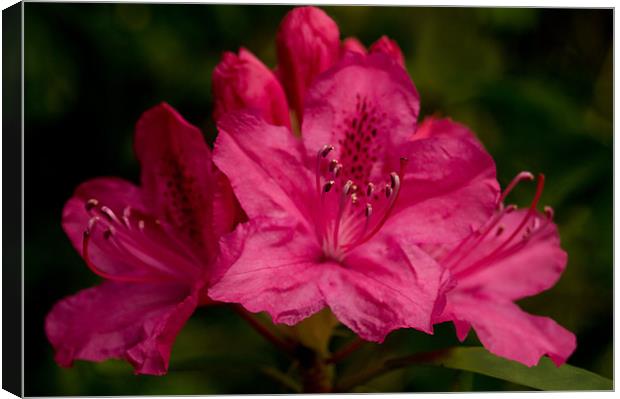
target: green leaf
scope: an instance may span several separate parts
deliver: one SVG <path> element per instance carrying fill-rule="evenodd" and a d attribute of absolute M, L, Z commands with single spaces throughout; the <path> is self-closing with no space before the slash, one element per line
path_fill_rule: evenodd
<path fill-rule="evenodd" d="M 336 384 L 335 392 L 347 392 L 354 388 L 388 372 L 416 365 L 430 365 L 478 373 L 537 389 L 558 391 L 567 390 L 613 390 L 613 381 L 586 370 L 569 365 L 564 365 L 558 368 L 547 358 L 543 358 L 537 366 L 529 368 L 523 364 L 493 355 L 481 347 L 456 347 L 383 360 L 353 375 L 346 375 Z"/>
<path fill-rule="evenodd" d="M 613 390 L 613 381 L 586 370 L 566 364 L 557 368 L 550 359 L 546 357 L 542 358 L 538 365 L 530 368 L 517 362 L 509 360 L 493 355 L 481 347 L 457 347 L 444 352 L 440 355 L 418 362 L 418 364 L 431 364 L 449 368 L 474 372 L 497 378 L 541 390 Z"/>

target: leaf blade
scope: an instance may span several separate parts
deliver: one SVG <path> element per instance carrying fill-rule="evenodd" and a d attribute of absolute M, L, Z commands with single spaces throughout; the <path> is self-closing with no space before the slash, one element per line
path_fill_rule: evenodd
<path fill-rule="evenodd" d="M 427 359 L 419 363 L 439 366 L 478 373 L 537 389 L 557 391 L 568 390 L 613 390 L 613 381 L 586 370 L 569 365 L 564 365 L 558 368 L 546 357 L 541 360 L 538 365 L 530 368 L 517 362 L 509 360 L 493 355 L 481 347 L 459 347 L 446 351 L 440 356 Z"/>

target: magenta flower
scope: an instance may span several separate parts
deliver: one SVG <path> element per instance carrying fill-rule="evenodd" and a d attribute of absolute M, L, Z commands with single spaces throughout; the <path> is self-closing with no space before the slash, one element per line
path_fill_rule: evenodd
<path fill-rule="evenodd" d="M 236 110 L 249 109 L 258 110 L 266 121 L 275 125 L 290 126 L 289 112 L 293 112 L 301 122 L 306 93 L 318 75 L 335 65 L 348 51 L 366 54 L 365 46 L 354 38 L 347 38 L 341 44 L 338 26 L 325 12 L 317 8 L 308 6 L 294 8 L 284 18 L 279 28 L 276 39 L 278 62 L 275 74 L 246 49 L 239 49 L 239 55 L 229 52 L 224 53 L 220 62 L 213 73 L 213 91 L 215 102 L 214 116 L 217 121 L 225 112 Z M 370 47 L 370 53 L 382 52 L 392 57 L 404 67 L 404 57 L 396 42 L 384 36 Z"/>
<path fill-rule="evenodd" d="M 518 361 L 528 366 L 536 365 L 541 357 L 546 354 L 559 366 L 565 362 L 576 347 L 576 337 L 550 318 L 531 315 L 521 310 L 513 301 L 537 294 L 552 287 L 558 280 L 566 265 L 567 255 L 561 248 L 557 228 L 552 221 L 552 212 L 550 208 L 545 209 L 545 215 L 534 210 L 543 189 L 544 176 L 539 177 L 536 195 L 529 209 L 518 211 L 514 205 L 504 206 L 502 202 L 519 181 L 534 178 L 531 174 L 525 172 L 518 175 L 502 194 L 497 211 L 485 224 L 456 245 L 435 247 L 435 256 L 449 272 L 451 278 L 445 283 L 447 291 L 445 309 L 435 322 L 453 321 L 459 339 L 463 342 L 472 326 L 485 348 L 496 355 Z"/>
<path fill-rule="evenodd" d="M 136 126 L 135 150 L 142 167 L 140 188 L 120 178 L 98 178 L 81 184 L 64 207 L 62 224 L 66 233 L 91 270 L 106 280 L 101 285 L 86 289 L 57 303 L 47 316 L 45 327 L 48 338 L 56 351 L 55 359 L 61 366 L 70 366 L 74 359 L 99 361 L 111 358 L 124 358 L 134 365 L 136 373 L 161 375 L 167 371 L 170 354 L 175 337 L 194 310 L 206 298 L 201 293 L 207 284 L 211 266 L 218 252 L 218 238 L 233 229 L 237 216 L 233 194 L 226 179 L 212 164 L 210 151 L 198 129 L 188 123 L 167 104 L 161 104 L 146 112 Z"/>
<path fill-rule="evenodd" d="M 231 52 L 224 53 L 221 61 L 213 71 L 213 94 L 217 101 L 215 102 L 214 119 L 218 120 L 221 116 L 228 112 L 244 108 L 255 109 L 262 113 L 262 117 L 270 123 L 277 125 L 290 126 L 289 110 L 285 94 L 275 75 L 250 52 L 242 47 L 237 55 Z"/>
<path fill-rule="evenodd" d="M 317 78 L 306 96 L 301 141 L 288 128 L 270 125 L 257 114 L 240 112 L 224 116 L 218 125 L 219 133 L 214 152 L 214 162 L 227 176 L 250 221 L 222 240 L 222 256 L 218 262 L 216 283 L 208 291 L 213 300 L 239 303 L 252 312 L 267 311 L 277 323 L 294 324 L 327 306 L 331 309 L 338 319 L 365 339 L 380 342 L 393 328 L 410 327 L 431 333 L 431 319 L 439 288 L 441 269 L 417 244 L 454 242 L 469 233 L 471 225 L 478 226 L 491 214 L 498 192 L 493 160 L 473 137 L 439 133 L 415 141 L 416 120 L 419 108 L 418 93 L 403 68 L 385 54 L 362 55 L 350 53 L 337 65 Z"/>

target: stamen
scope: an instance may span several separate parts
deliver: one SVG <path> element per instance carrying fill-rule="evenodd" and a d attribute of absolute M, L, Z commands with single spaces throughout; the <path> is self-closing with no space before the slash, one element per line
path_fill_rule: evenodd
<path fill-rule="evenodd" d="M 106 206 L 102 206 L 100 209 L 103 214 L 110 220 L 108 221 L 112 221 L 116 223 L 121 224 L 121 223 L 114 213 L 110 208 Z"/>
<path fill-rule="evenodd" d="M 346 199 L 348 195 L 352 185 L 354 184 L 352 180 L 348 180 L 344 185 L 339 204 L 338 214 L 336 219 L 334 228 L 333 233 L 333 244 L 334 248 L 338 248 L 338 238 L 341 221 L 345 206 L 346 206 Z"/>
<path fill-rule="evenodd" d="M 334 168 L 332 172 L 332 175 L 334 179 L 338 177 L 340 174 L 343 167 L 342 164 L 338 163 Z"/>
<path fill-rule="evenodd" d="M 529 220 L 534 214 L 536 211 L 536 206 L 539 201 L 543 191 L 545 178 L 543 174 L 539 174 L 536 191 L 535 195 L 526 214 L 523 218 L 521 222 L 508 238 L 503 242 L 494 250 L 488 255 L 480 259 L 470 266 L 455 275 L 455 277 L 461 278 L 472 273 L 492 260 L 506 248 L 511 242 L 526 226 Z M 526 234 L 530 235 L 531 229 L 529 226 L 526 230 Z"/>
<path fill-rule="evenodd" d="M 394 172 L 390 173 L 390 186 L 393 190 L 395 187 L 398 183 L 399 179 L 398 175 Z"/>
<path fill-rule="evenodd" d="M 96 223 L 98 223 L 100 219 L 99 218 L 98 216 L 95 216 L 90 218 L 87 225 L 87 230 L 84 232 L 89 234 L 93 229 Z"/>
<path fill-rule="evenodd" d="M 524 171 L 517 174 L 509 184 L 504 191 L 500 197 L 498 202 L 499 204 L 503 203 L 505 199 L 508 195 L 514 188 L 518 184 L 522 181 L 526 180 L 533 181 L 535 176 L 531 173 L 526 171 Z"/>
<path fill-rule="evenodd" d="M 324 145 L 322 149 L 319 151 L 319 155 L 325 158 L 329 155 L 330 152 L 334 150 L 334 147 L 331 145 Z"/>
<path fill-rule="evenodd" d="M 329 163 L 328 168 L 329 172 L 333 172 L 336 167 L 338 166 L 339 162 L 338 160 L 334 159 L 332 159 Z"/>
<path fill-rule="evenodd" d="M 512 212 L 517 209 L 516 205 L 511 204 L 499 211 L 491 220 L 486 227 L 482 226 L 478 231 L 482 231 L 478 236 L 474 238 L 471 243 L 469 240 L 471 236 L 473 239 L 474 234 L 471 235 L 441 259 L 441 262 L 446 265 L 449 259 L 456 254 L 461 254 L 455 261 L 451 261 L 451 266 L 463 262 L 472 252 L 472 251 L 494 228 L 500 222 L 504 215 Z M 464 244 L 468 245 L 467 249 L 463 249 L 467 246 Z"/>
<path fill-rule="evenodd" d="M 323 187 L 323 192 L 327 193 L 328 192 L 330 191 L 335 184 L 335 181 L 333 180 L 329 180 Z"/>
<path fill-rule="evenodd" d="M 545 206 L 544 208 L 544 212 L 548 220 L 553 220 L 554 214 L 554 209 L 549 206 Z"/>
<path fill-rule="evenodd" d="M 372 194 L 374 193 L 375 187 L 373 183 L 371 182 L 369 182 L 367 186 L 366 194 L 368 198 L 371 198 Z"/>
<path fill-rule="evenodd" d="M 317 152 L 317 158 L 315 176 L 316 189 L 317 193 L 320 193 L 320 186 L 321 168 L 321 164 L 322 160 L 328 156 L 330 152 L 334 150 L 334 147 L 331 145 L 325 145 Z"/>
<path fill-rule="evenodd" d="M 385 193 L 385 197 L 389 199 L 393 192 L 393 191 L 392 187 L 390 185 L 386 184 L 384 189 Z"/>
<path fill-rule="evenodd" d="M 389 202 L 381 219 L 376 224 L 370 232 L 365 235 L 362 235 L 360 239 L 347 244 L 342 247 L 345 251 L 355 246 L 363 244 L 375 235 L 382 227 L 389 218 L 400 193 L 400 188 L 405 169 L 408 161 L 407 158 L 401 158 L 399 172 L 394 180 L 394 188 L 392 189 L 391 185 L 386 185 L 386 195 L 389 199 Z M 390 191 L 390 195 L 387 195 L 388 188 Z"/>
<path fill-rule="evenodd" d="M 371 204 L 369 203 L 366 204 L 365 213 L 365 217 L 369 219 L 372 215 L 372 213 L 373 209 Z"/>
<path fill-rule="evenodd" d="M 122 217 L 123 221 L 128 229 L 131 229 L 130 219 L 131 215 L 131 208 L 130 206 L 126 206 L 123 210 L 123 215 Z"/>
<path fill-rule="evenodd" d="M 348 195 L 351 190 L 351 187 L 354 185 L 353 181 L 349 180 L 345 183 L 345 184 L 343 188 L 343 195 L 346 196 Z"/>
<path fill-rule="evenodd" d="M 95 199 L 90 199 L 86 202 L 85 207 L 86 211 L 89 212 L 94 208 L 98 206 L 99 205 L 99 201 Z"/>
<path fill-rule="evenodd" d="M 113 275 L 106 272 L 98 268 L 92 261 L 90 257 L 89 250 L 89 246 L 92 234 L 92 231 L 88 230 L 83 232 L 82 252 L 83 258 L 91 271 L 101 277 L 109 280 L 125 282 L 146 282 L 152 280 L 144 277 L 132 276 Z"/>

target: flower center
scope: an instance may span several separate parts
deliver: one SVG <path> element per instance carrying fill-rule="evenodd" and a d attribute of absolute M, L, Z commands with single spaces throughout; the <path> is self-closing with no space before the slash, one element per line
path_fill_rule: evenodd
<path fill-rule="evenodd" d="M 120 217 L 111 209 L 95 199 L 89 199 L 85 204 L 86 210 L 91 217 L 83 234 L 82 254 L 89 268 L 98 275 L 109 280 L 128 282 L 151 282 L 177 280 L 190 281 L 198 276 L 200 262 L 188 246 L 179 240 L 157 219 L 126 206 Z"/>
<path fill-rule="evenodd" d="M 455 248 L 439 261 L 446 267 L 453 270 L 455 278 L 460 279 L 488 266 L 512 254 L 521 249 L 535 236 L 541 233 L 544 229 L 553 219 L 553 209 L 546 206 L 544 210 L 547 219 L 542 223 L 539 218 L 535 217 L 537 205 L 540 199 L 544 186 L 544 174 L 539 174 L 537 183 L 536 192 L 527 211 L 517 226 L 509 233 L 502 221 L 511 213 L 517 209 L 516 205 L 504 206 L 504 200 L 513 189 L 521 182 L 525 180 L 534 180 L 534 176 L 528 172 L 521 172 L 513 179 L 499 198 L 496 213 L 486 224 L 466 238 Z"/>
<path fill-rule="evenodd" d="M 385 181 L 362 181 L 348 173 L 346 166 L 332 156 L 334 149 L 333 145 L 325 145 L 318 151 L 316 166 L 316 190 L 318 197 L 318 210 L 316 218 L 316 233 L 325 255 L 340 262 L 346 254 L 355 247 L 364 243 L 374 236 L 387 221 L 394 207 L 399 195 L 407 159 L 400 158 L 400 172 L 391 172 Z"/>

